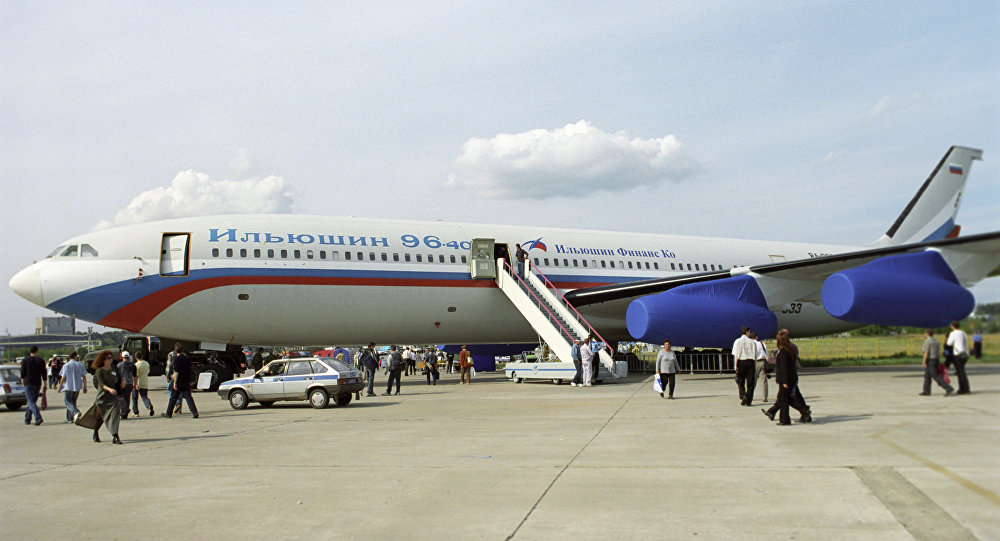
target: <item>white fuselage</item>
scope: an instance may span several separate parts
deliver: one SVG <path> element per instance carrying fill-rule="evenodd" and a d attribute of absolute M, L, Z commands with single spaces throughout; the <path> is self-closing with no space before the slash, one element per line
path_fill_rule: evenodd
<path fill-rule="evenodd" d="M 470 278 L 470 241 L 474 238 L 493 238 L 513 255 L 515 242 L 527 246 L 532 262 L 561 290 L 730 269 L 771 262 L 801 259 L 848 251 L 855 247 L 533 227 L 285 215 L 235 215 L 159 221 L 89 233 L 66 241 L 53 255 L 21 271 L 11 281 L 11 288 L 36 304 L 106 326 L 185 339 L 238 344 L 321 344 L 398 343 L 523 343 L 536 341 L 536 334 L 492 281 Z M 794 328 L 796 336 L 823 334 L 858 326 L 831 318 L 818 303 L 804 302 L 768 307 L 777 314 L 779 327 Z M 609 340 L 628 340 L 624 316 L 628 300 L 583 306 L 580 311 Z"/>

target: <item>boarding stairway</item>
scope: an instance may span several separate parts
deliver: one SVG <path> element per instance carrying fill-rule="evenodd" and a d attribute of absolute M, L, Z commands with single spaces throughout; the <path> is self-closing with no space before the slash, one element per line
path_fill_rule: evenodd
<path fill-rule="evenodd" d="M 516 272 L 505 259 L 499 258 L 497 264 L 496 283 L 519 311 L 543 341 L 548 344 L 551 351 L 562 361 L 572 361 L 571 352 L 574 340 L 579 339 L 582 343 L 589 333 L 605 345 L 597 352 L 599 361 L 610 374 L 612 378 L 619 378 L 625 375 L 616 367 L 609 344 L 565 298 L 557 288 L 539 271 L 531 264 L 530 260 L 525 262 L 525 277 L 518 276 Z"/>

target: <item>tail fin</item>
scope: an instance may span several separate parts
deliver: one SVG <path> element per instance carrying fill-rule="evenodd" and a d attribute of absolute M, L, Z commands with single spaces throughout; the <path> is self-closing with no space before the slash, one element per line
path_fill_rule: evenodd
<path fill-rule="evenodd" d="M 982 159 L 982 150 L 965 147 L 953 146 L 948 151 L 937 166 L 887 232 L 870 246 L 879 247 L 942 239 L 957 236 L 959 227 L 955 225 L 954 219 L 957 213 L 963 190 L 973 161 Z"/>

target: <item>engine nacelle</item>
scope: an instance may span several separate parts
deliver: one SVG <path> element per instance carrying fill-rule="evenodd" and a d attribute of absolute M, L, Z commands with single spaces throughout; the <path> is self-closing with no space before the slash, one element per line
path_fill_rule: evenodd
<path fill-rule="evenodd" d="M 629 333 L 637 340 L 656 344 L 668 338 L 673 346 L 716 347 L 731 347 L 734 340 L 740 336 L 740 327 L 747 325 L 762 338 L 774 336 L 777 329 L 777 318 L 767 307 L 763 294 L 754 279 L 748 276 L 738 276 L 708 282 L 685 285 L 659 294 L 641 297 L 631 302 L 626 312 L 626 325 Z"/>
<path fill-rule="evenodd" d="M 971 313 L 975 306 L 974 295 L 961 285 L 939 253 L 932 251 L 918 253 L 887 256 L 858 267 L 835 273 L 826 279 L 822 288 L 822 301 L 827 312 L 837 318 L 855 323 L 923 327 L 941 327 L 953 320 L 959 320 Z"/>

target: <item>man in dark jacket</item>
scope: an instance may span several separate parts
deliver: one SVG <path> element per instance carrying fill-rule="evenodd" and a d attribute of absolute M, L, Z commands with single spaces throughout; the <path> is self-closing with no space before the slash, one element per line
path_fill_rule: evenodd
<path fill-rule="evenodd" d="M 43 420 L 37 402 L 46 374 L 46 365 L 43 359 L 37 356 L 38 346 L 31 346 L 29 349 L 29 355 L 22 360 L 20 374 L 21 383 L 24 385 L 27 402 L 27 407 L 24 420 L 25 425 L 31 424 L 32 418 L 34 416 L 36 426 L 42 424 Z"/>
<path fill-rule="evenodd" d="M 360 361 L 361 365 L 364 370 L 367 383 L 367 389 L 366 396 L 375 396 L 373 390 L 375 374 L 378 368 L 379 361 L 377 355 L 374 350 L 375 346 L 375 342 L 370 342 L 367 348 L 362 349 L 360 356 Z"/>
<path fill-rule="evenodd" d="M 192 377 L 192 363 L 189 357 L 183 353 L 183 348 L 182 343 L 175 343 L 172 380 L 169 384 L 173 389 L 166 413 L 160 414 L 168 418 L 172 418 L 175 404 L 179 403 L 182 397 L 185 399 L 194 419 L 199 417 L 197 409 L 192 397 L 190 388 Z"/>
<path fill-rule="evenodd" d="M 383 396 L 390 396 L 393 382 L 395 379 L 396 389 L 395 395 L 398 395 L 400 391 L 401 377 L 405 364 L 401 354 L 395 345 L 393 345 L 390 350 L 388 366 L 389 374 L 387 389 Z"/>

